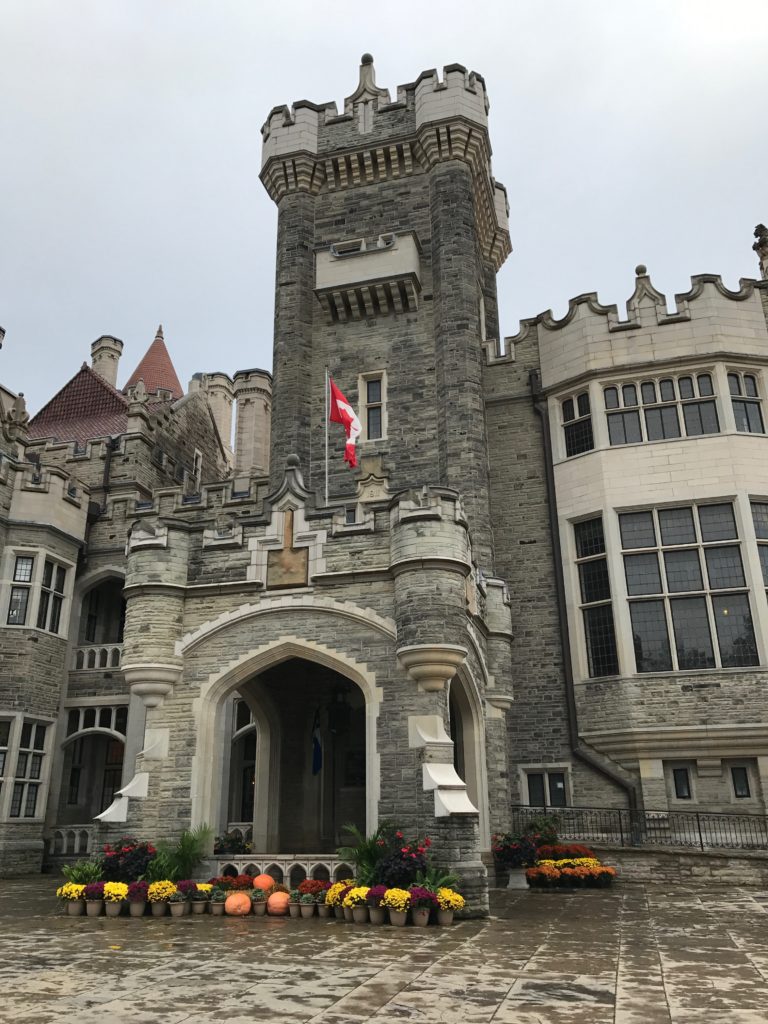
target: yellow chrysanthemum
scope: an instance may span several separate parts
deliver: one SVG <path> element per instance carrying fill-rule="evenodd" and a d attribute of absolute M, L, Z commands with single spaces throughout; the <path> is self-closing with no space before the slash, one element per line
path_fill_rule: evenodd
<path fill-rule="evenodd" d="M 465 904 L 464 898 L 456 891 L 446 887 L 440 887 L 436 894 L 439 907 L 443 910 L 460 910 L 464 908 Z"/>
<path fill-rule="evenodd" d="M 213 887 L 211 883 L 197 883 L 196 887 L 198 891 L 206 893 L 210 893 Z"/>
<path fill-rule="evenodd" d="M 148 901 L 155 902 L 167 901 L 177 890 L 176 885 L 172 882 L 168 880 L 161 880 L 150 884 L 148 891 Z"/>
<path fill-rule="evenodd" d="M 396 888 L 392 888 L 387 890 L 381 902 L 381 905 L 395 911 L 404 912 L 409 909 L 411 899 L 410 894 L 407 890 Z"/>
<path fill-rule="evenodd" d="M 348 892 L 343 901 L 343 907 L 352 908 L 356 906 L 364 906 L 366 902 L 366 898 L 370 888 L 363 886 L 359 886 L 353 888 Z"/>
<path fill-rule="evenodd" d="M 128 894 L 128 885 L 121 882 L 106 882 L 104 886 L 104 900 L 108 902 L 120 902 L 126 899 Z"/>
<path fill-rule="evenodd" d="M 56 895 L 59 899 L 71 901 L 80 900 L 84 898 L 85 885 L 68 882 L 56 890 Z"/>

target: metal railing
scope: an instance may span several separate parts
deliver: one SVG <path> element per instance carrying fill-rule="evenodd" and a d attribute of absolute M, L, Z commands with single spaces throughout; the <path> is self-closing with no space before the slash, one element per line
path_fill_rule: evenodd
<path fill-rule="evenodd" d="M 677 847 L 685 849 L 734 849 L 768 851 L 768 816 L 761 814 L 730 814 L 669 810 L 641 810 L 581 807 L 548 808 L 512 805 L 510 830 L 514 834 L 526 830 L 531 819 L 543 816 L 553 819 L 559 840 L 605 845 L 644 847 Z"/>

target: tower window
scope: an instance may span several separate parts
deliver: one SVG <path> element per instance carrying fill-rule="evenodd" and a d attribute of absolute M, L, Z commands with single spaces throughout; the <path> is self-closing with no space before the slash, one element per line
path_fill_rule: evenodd
<path fill-rule="evenodd" d="M 594 446 L 589 393 L 585 391 L 561 402 L 561 408 L 566 454 L 569 457 L 592 450 Z"/>
<path fill-rule="evenodd" d="M 610 445 L 615 446 L 646 441 L 670 440 L 681 437 L 683 432 L 689 437 L 719 432 L 719 423 L 711 374 L 705 372 L 695 375 L 689 374 L 674 378 L 670 377 L 606 386 L 603 391 Z"/>
<path fill-rule="evenodd" d="M 359 393 L 361 401 L 361 420 L 363 427 L 363 440 L 369 441 L 386 439 L 387 433 L 387 413 L 386 376 L 384 372 L 360 376 L 359 381 Z"/>
<path fill-rule="evenodd" d="M 602 516 L 574 524 L 574 531 L 582 612 L 589 676 L 596 677 L 618 674 L 619 668 L 605 543 Z"/>
<path fill-rule="evenodd" d="M 734 372 L 728 372 L 728 383 L 736 426 L 738 432 L 765 433 L 764 423 L 761 408 L 761 403 L 756 375 L 748 373 Z"/>

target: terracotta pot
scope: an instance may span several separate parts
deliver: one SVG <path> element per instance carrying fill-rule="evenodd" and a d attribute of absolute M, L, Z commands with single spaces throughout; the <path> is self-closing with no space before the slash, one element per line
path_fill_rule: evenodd
<path fill-rule="evenodd" d="M 315 904 L 300 904 L 300 909 L 301 917 L 305 919 L 310 918 L 314 916 L 315 908 Z"/>
<path fill-rule="evenodd" d="M 185 903 L 178 902 L 174 902 L 169 904 L 171 916 L 174 917 L 178 917 L 185 916 L 186 912 L 186 907 Z"/>
<path fill-rule="evenodd" d="M 163 917 L 167 915 L 168 905 L 166 901 L 156 901 L 151 903 L 151 912 L 153 917 Z"/>
<path fill-rule="evenodd" d="M 339 905 L 333 907 L 335 919 L 344 919 L 344 908 Z"/>
<path fill-rule="evenodd" d="M 352 907 L 353 921 L 358 924 L 368 923 L 369 918 L 368 911 L 368 907 L 364 905 Z"/>
<path fill-rule="evenodd" d="M 104 904 L 102 900 L 86 900 L 86 916 L 93 917 L 100 916 L 102 913 Z"/>
<path fill-rule="evenodd" d="M 448 910 L 438 909 L 437 914 L 437 924 L 440 926 L 448 926 L 452 925 L 454 917 L 454 910 Z"/>
<path fill-rule="evenodd" d="M 353 913 L 351 907 L 342 907 L 344 921 L 348 923 L 353 923 Z"/>
<path fill-rule="evenodd" d="M 70 900 L 66 902 L 66 911 L 68 916 L 80 916 L 84 914 L 85 910 L 85 900 Z"/>
<path fill-rule="evenodd" d="M 415 926 L 425 927 L 429 924 L 430 909 L 427 907 L 417 907 L 411 909 L 412 921 Z"/>
<path fill-rule="evenodd" d="M 267 909 L 267 904 L 265 900 L 260 902 L 253 902 L 253 911 L 254 915 L 259 916 L 265 916 Z"/>
<path fill-rule="evenodd" d="M 405 926 L 407 919 L 407 912 L 396 911 L 390 908 L 389 911 L 389 919 L 390 925 L 397 926 Z"/>
<path fill-rule="evenodd" d="M 333 909 L 331 906 L 324 904 L 317 904 L 317 911 L 319 918 L 329 918 Z"/>
<path fill-rule="evenodd" d="M 301 915 L 301 905 L 297 903 L 289 903 L 288 906 L 289 913 L 291 918 L 299 918 Z"/>
<path fill-rule="evenodd" d="M 133 901 L 129 903 L 129 915 L 132 917 L 144 917 L 146 906 L 146 901 Z"/>
<path fill-rule="evenodd" d="M 105 901 L 105 913 L 107 917 L 119 917 L 123 908 L 123 901 Z"/>
<path fill-rule="evenodd" d="M 386 921 L 386 908 L 380 907 L 369 907 L 369 919 L 371 924 L 378 925 L 383 925 Z"/>
<path fill-rule="evenodd" d="M 213 902 L 213 900 L 210 904 L 210 911 L 212 915 L 217 916 L 223 916 L 225 911 L 225 906 L 224 902 Z"/>
<path fill-rule="evenodd" d="M 193 914 L 201 915 L 205 913 L 208 905 L 207 901 L 197 900 L 191 903 L 191 909 Z"/>

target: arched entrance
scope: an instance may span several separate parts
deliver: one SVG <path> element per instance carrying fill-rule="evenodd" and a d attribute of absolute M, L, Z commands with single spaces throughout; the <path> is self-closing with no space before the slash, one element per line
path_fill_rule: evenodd
<path fill-rule="evenodd" d="M 125 744 L 122 736 L 117 736 L 112 732 L 93 729 L 69 736 L 65 742 L 58 810 L 56 821 L 59 826 L 72 824 L 89 823 L 100 813 L 109 807 L 121 785 Z"/>
<path fill-rule="evenodd" d="M 487 845 L 490 839 L 488 820 L 487 776 L 484 751 L 484 722 L 477 693 L 470 677 L 459 671 L 449 685 L 449 733 L 454 745 L 454 766 L 458 775 L 466 784 L 468 797 L 478 810 L 481 839 Z"/>

